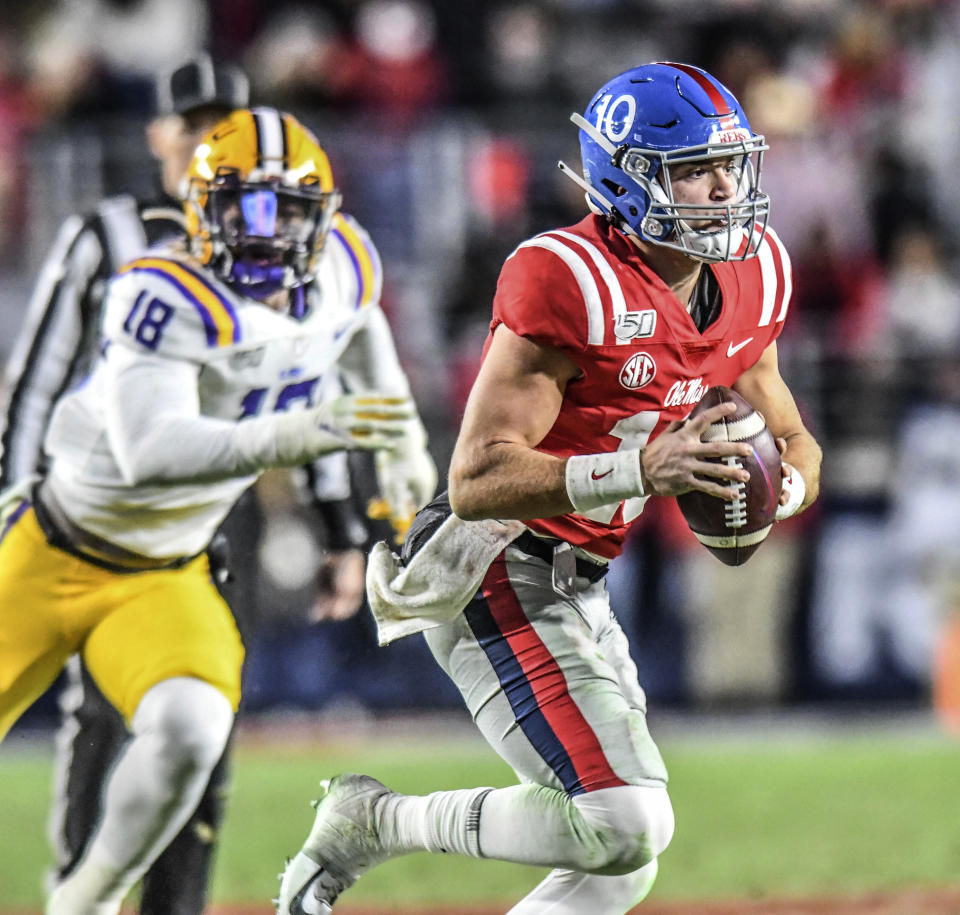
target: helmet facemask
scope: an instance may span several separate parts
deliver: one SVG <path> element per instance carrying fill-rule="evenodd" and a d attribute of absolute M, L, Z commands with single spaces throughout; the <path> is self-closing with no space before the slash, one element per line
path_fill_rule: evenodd
<path fill-rule="evenodd" d="M 766 229 L 769 212 L 769 197 L 759 190 L 759 177 L 764 147 L 762 137 L 755 137 L 719 147 L 691 147 L 669 153 L 630 149 L 622 156 L 620 169 L 649 195 L 650 203 L 640 225 L 642 236 L 653 243 L 680 251 L 696 259 L 713 262 L 745 259 L 755 255 Z M 735 193 L 729 201 L 715 203 L 684 203 L 676 201 L 671 175 L 678 167 L 701 164 L 708 168 L 726 167 L 735 179 Z M 655 163 L 652 171 L 649 164 L 652 159 Z"/>
<path fill-rule="evenodd" d="M 338 192 L 323 192 L 318 183 L 304 182 L 295 187 L 288 187 L 276 181 L 242 182 L 236 174 L 226 173 L 217 176 L 208 188 L 203 210 L 212 249 L 211 264 L 219 276 L 244 294 L 257 299 L 262 299 L 281 289 L 295 289 L 312 279 L 312 263 L 320 240 L 324 238 L 339 204 Z"/>

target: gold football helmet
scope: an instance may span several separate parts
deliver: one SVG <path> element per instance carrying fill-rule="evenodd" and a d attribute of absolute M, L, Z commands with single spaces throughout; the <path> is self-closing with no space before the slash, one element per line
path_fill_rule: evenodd
<path fill-rule="evenodd" d="M 331 222 L 342 200 L 334 184 L 328 158 L 311 132 L 290 115 L 271 108 L 237 109 L 208 132 L 197 148 L 185 176 L 183 196 L 191 253 L 239 292 L 261 300 L 281 288 L 296 289 L 311 281 Z"/>

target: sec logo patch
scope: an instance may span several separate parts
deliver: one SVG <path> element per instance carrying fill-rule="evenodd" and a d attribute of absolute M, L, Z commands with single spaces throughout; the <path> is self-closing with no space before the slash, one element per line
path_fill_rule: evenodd
<path fill-rule="evenodd" d="M 639 352 L 630 357 L 620 371 L 619 379 L 622 386 L 627 389 L 633 390 L 641 388 L 650 383 L 656 375 L 656 364 L 652 357 L 645 352 Z"/>

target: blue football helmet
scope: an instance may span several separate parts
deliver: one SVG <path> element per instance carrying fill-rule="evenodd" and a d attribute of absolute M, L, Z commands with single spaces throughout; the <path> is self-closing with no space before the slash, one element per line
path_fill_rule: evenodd
<path fill-rule="evenodd" d="M 767 149 L 763 136 L 754 134 L 738 101 L 726 87 L 702 70 L 686 64 L 659 62 L 630 69 L 608 81 L 594 96 L 583 115 L 573 114 L 570 118 L 580 129 L 583 178 L 561 161 L 560 168 L 584 189 L 589 206 L 596 212 L 607 215 L 620 230 L 651 243 L 678 250 L 697 259 L 711 262 L 746 259 L 755 255 L 765 232 L 769 213 L 769 197 L 760 191 L 759 180 L 763 151 Z M 677 164 L 729 158 L 738 188 L 731 201 L 706 205 L 675 202 L 669 169 Z"/>

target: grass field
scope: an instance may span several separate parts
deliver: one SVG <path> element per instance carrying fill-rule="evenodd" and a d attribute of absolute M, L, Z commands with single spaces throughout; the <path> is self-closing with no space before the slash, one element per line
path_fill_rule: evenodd
<path fill-rule="evenodd" d="M 960 884 L 960 745 L 930 729 L 874 732 L 868 729 L 806 730 L 801 726 L 738 736 L 685 730 L 659 739 L 671 773 L 671 792 L 677 816 L 677 835 L 661 862 L 660 878 L 650 900 L 766 899 L 831 895 Z M 218 858 L 214 894 L 217 901 L 259 903 L 266 913 L 284 857 L 297 849 L 313 818 L 308 802 L 319 779 L 341 771 L 366 771 L 399 790 L 416 793 L 479 784 L 512 784 L 512 773 L 463 726 L 411 721 L 403 728 L 386 725 L 334 737 L 350 728 L 247 728 L 235 756 L 233 796 Z M 0 909 L 39 910 L 41 877 L 47 861 L 44 832 L 52 750 L 48 739 L 19 739 L 15 733 L 0 751 Z M 419 854 L 387 863 L 364 878 L 344 899 L 386 913 L 403 906 L 415 912 L 437 904 L 491 904 L 505 909 L 541 878 L 541 871 L 515 866 Z"/>

